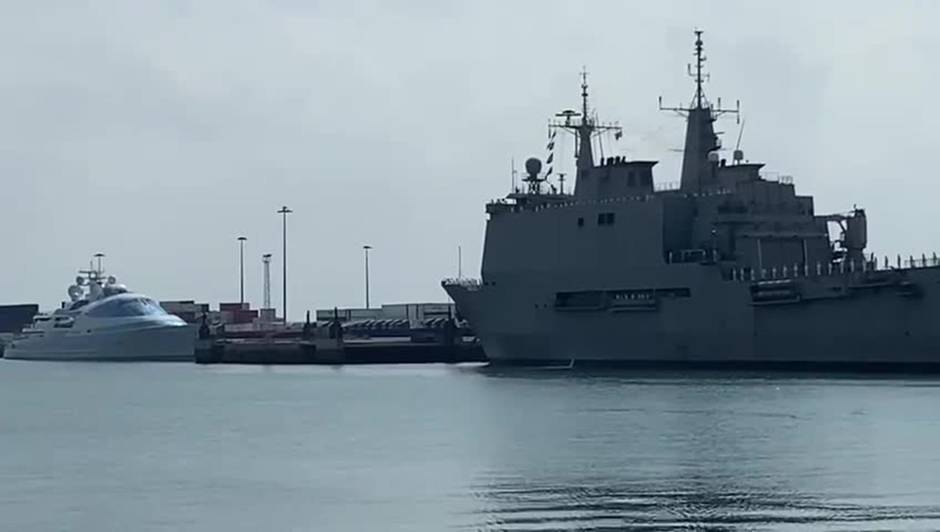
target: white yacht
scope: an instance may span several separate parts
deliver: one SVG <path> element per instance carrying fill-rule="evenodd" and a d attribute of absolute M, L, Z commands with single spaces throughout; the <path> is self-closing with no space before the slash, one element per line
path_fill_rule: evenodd
<path fill-rule="evenodd" d="M 53 312 L 37 314 L 29 326 L 6 346 L 4 357 L 10 359 L 56 360 L 137 361 L 194 361 L 196 328 L 176 316 L 169 314 L 154 300 L 146 296 L 130 292 L 112 276 L 106 277 L 100 267 L 82 271 L 68 291 L 70 300 Z"/>

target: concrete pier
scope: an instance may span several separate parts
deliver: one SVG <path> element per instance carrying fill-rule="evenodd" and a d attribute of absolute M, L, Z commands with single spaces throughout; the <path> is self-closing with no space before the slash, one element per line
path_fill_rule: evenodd
<path fill-rule="evenodd" d="M 390 340 L 386 339 L 338 341 L 334 339 L 315 339 L 311 340 L 293 339 L 204 339 L 197 342 L 195 353 L 195 362 L 201 364 L 381 364 L 437 363 L 486 362 L 482 348 L 477 342 L 459 342 L 451 344 L 414 342 L 409 340 Z"/>

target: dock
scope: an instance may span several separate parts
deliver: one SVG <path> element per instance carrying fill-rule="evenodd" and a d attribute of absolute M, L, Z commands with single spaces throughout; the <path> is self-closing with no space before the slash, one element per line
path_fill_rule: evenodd
<path fill-rule="evenodd" d="M 475 341 L 456 341 L 449 344 L 438 342 L 416 342 L 409 339 L 365 339 L 341 340 L 326 338 L 303 339 L 299 338 L 215 338 L 197 340 L 194 360 L 199 364 L 250 364 L 271 365 L 304 364 L 336 365 L 343 364 L 396 364 L 485 362 L 486 358 L 479 343 Z"/>

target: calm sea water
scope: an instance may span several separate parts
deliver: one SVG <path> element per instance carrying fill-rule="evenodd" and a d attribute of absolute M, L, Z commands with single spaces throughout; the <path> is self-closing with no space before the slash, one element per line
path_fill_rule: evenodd
<path fill-rule="evenodd" d="M 77 364 L 0 361 L 0 529 L 13 531 L 300 530 L 617 530 L 641 526 L 651 529 L 940 529 L 940 380 L 657 373 L 587 373 L 563 370 L 492 371 L 469 367 L 204 367 L 186 364 Z"/>

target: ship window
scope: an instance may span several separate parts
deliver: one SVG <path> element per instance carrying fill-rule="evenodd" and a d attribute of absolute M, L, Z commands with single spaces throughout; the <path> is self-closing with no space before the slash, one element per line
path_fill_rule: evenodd
<path fill-rule="evenodd" d="M 661 297 L 678 298 L 684 298 L 691 297 L 691 292 L 689 288 L 663 288 L 655 290 L 656 295 Z"/>
<path fill-rule="evenodd" d="M 68 310 L 72 311 L 77 310 L 83 307 L 89 303 L 90 302 L 86 299 L 82 299 L 75 302 L 70 306 Z"/>
<path fill-rule="evenodd" d="M 127 317 L 142 316 L 165 315 L 166 311 L 158 304 L 154 301 L 148 298 L 132 298 L 128 299 L 120 299 L 102 302 L 102 303 L 89 309 L 87 315 L 93 317 Z"/>
<path fill-rule="evenodd" d="M 584 224 L 584 218 L 582 217 L 578 217 L 577 222 L 578 227 L 582 227 Z"/>
<path fill-rule="evenodd" d="M 562 292 L 556 293 L 555 304 L 555 308 L 568 309 L 598 309 L 603 307 L 605 303 L 605 299 L 604 292 L 598 291 L 585 291 L 581 292 Z"/>
<path fill-rule="evenodd" d="M 614 213 L 599 213 L 597 219 L 598 225 L 613 225 L 615 220 Z"/>

